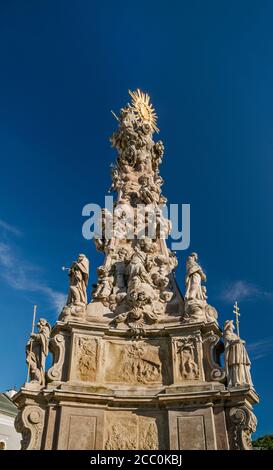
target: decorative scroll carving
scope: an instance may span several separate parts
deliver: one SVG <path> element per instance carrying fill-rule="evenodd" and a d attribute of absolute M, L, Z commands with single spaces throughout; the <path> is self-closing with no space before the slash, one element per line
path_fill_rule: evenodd
<path fill-rule="evenodd" d="M 94 338 L 87 336 L 78 336 L 75 338 L 76 344 L 76 368 L 78 379 L 84 381 L 94 381 L 96 378 L 97 365 L 98 357 L 98 340 Z"/>
<path fill-rule="evenodd" d="M 229 412 L 230 426 L 229 434 L 230 436 L 230 443 L 231 449 L 238 450 L 252 450 L 251 434 L 256 431 L 257 420 L 253 412 L 248 408 L 248 407 L 244 406 L 239 408 L 231 408 Z"/>
<path fill-rule="evenodd" d="M 226 375 L 224 368 L 221 367 L 220 362 L 220 355 L 222 351 L 223 353 L 224 348 L 223 343 L 220 343 L 220 337 L 212 332 L 211 332 L 203 339 L 204 351 L 204 356 L 206 363 L 205 371 L 206 373 L 206 380 L 211 381 L 215 381 L 224 382 Z"/>
<path fill-rule="evenodd" d="M 44 411 L 41 407 L 34 405 L 29 405 L 19 412 L 15 420 L 15 427 L 17 431 L 22 434 L 21 449 L 24 450 L 39 450 L 40 448 L 43 427 L 44 419 Z"/>
<path fill-rule="evenodd" d="M 53 365 L 48 369 L 47 374 L 47 378 L 48 382 L 57 381 L 61 381 L 62 377 L 63 367 L 65 355 L 65 337 L 61 334 L 56 334 L 50 341 L 49 346 L 50 350 L 53 354 Z"/>

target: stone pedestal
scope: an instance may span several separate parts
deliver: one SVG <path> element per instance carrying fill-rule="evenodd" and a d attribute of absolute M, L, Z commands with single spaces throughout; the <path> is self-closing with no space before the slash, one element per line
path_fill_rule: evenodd
<path fill-rule="evenodd" d="M 224 345 L 220 342 L 221 332 L 216 324 L 166 325 L 164 329 L 147 331 L 144 338 L 136 340 L 130 339 L 125 331 L 119 331 L 85 322 L 68 321 L 67 323 L 57 322 L 53 330 L 50 345 L 54 360 L 47 373 L 47 386 L 41 390 L 22 388 L 16 397 L 16 401 L 22 411 L 18 414 L 17 425 L 23 435 L 23 449 L 38 449 L 178 449 L 245 449 L 250 447 L 249 437 L 255 426 L 255 419 L 250 406 L 257 401 L 257 394 L 249 388 L 226 389 L 225 384 L 225 374 L 217 359 Z"/>

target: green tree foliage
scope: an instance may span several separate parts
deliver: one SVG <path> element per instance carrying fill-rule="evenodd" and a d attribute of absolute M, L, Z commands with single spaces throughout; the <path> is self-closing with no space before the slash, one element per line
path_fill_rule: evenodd
<path fill-rule="evenodd" d="M 252 442 L 253 446 L 254 449 L 258 447 L 262 449 L 271 450 L 273 450 L 273 435 L 266 435 L 264 436 L 259 438 Z"/>

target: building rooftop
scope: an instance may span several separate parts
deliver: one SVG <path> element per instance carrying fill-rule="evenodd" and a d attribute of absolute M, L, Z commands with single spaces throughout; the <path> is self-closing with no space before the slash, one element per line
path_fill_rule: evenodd
<path fill-rule="evenodd" d="M 0 413 L 15 417 L 16 416 L 18 411 L 16 406 L 10 398 L 4 393 L 0 393 Z"/>

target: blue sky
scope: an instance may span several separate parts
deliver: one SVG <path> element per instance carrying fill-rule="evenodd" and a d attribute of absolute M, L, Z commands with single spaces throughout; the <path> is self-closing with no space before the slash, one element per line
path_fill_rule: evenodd
<path fill-rule="evenodd" d="M 70 264 L 80 252 L 86 253 L 91 262 L 90 285 L 96 281 L 96 268 L 103 260 L 92 242 L 84 240 L 81 234 L 82 208 L 88 202 L 102 204 L 110 182 L 109 166 L 116 158 L 108 140 L 117 125 L 109 110 L 118 111 L 128 100 L 127 90 L 139 87 L 150 93 L 159 118 L 158 123 L 166 150 L 161 172 L 165 181 L 164 192 L 170 203 L 191 203 L 191 245 L 188 251 L 178 253 L 177 280 L 184 291 L 185 259 L 190 251 L 197 251 L 208 277 L 207 288 L 210 303 L 217 307 L 221 324 L 232 315 L 233 302 L 237 299 L 241 308 L 241 335 L 247 341 L 252 362 L 252 375 L 262 403 L 255 408 L 259 423 L 257 435 L 273 432 L 272 375 L 273 345 L 273 289 L 272 285 L 273 251 L 272 193 L 273 181 L 272 161 L 273 157 L 273 4 L 269 1 L 145 1 L 30 1 L 2 0 L 0 6 L 1 73 L 0 78 L 0 255 L 1 363 L 0 390 L 23 384 L 26 373 L 24 349 L 31 326 L 33 304 L 38 303 L 38 313 L 54 323 L 67 288 L 67 277 L 60 267 Z"/>

